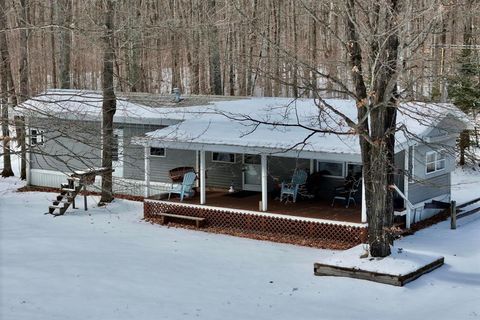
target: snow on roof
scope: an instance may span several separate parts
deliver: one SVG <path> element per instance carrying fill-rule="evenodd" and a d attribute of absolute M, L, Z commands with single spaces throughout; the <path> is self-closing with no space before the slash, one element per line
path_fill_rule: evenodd
<path fill-rule="evenodd" d="M 188 115 L 183 115 L 185 120 L 179 124 L 147 133 L 148 138 L 155 141 L 212 145 L 224 145 L 255 148 L 268 148 L 282 150 L 290 150 L 348 154 L 360 154 L 358 138 L 343 120 L 311 99 L 273 98 L 251 98 L 246 100 L 223 102 L 215 102 L 210 108 L 190 109 Z M 451 114 L 462 119 L 466 116 L 451 104 L 431 104 L 414 102 L 402 104 L 398 107 L 397 124 L 398 128 L 408 128 L 408 137 L 402 130 L 397 135 L 397 145 L 402 145 L 412 136 L 422 137 L 446 115 Z M 356 122 L 357 104 L 352 100 L 328 99 L 324 101 Z M 313 130 L 320 131 L 312 135 Z M 139 142 L 147 140 L 139 138 Z"/>
<path fill-rule="evenodd" d="M 176 123 L 184 119 L 183 115 L 190 106 L 208 105 L 211 101 L 222 100 L 232 100 L 236 98 L 224 97 L 219 97 L 197 96 L 193 98 L 189 97 L 178 103 L 173 102 L 171 96 L 163 96 L 151 94 L 123 93 L 117 94 L 117 109 L 114 118 L 114 122 L 133 123 L 144 123 L 169 124 Z M 95 91 L 74 90 L 66 89 L 51 89 L 26 101 L 16 108 L 15 112 L 38 117 L 54 117 L 62 119 L 83 120 L 97 120 L 101 118 L 103 96 L 101 92 Z M 164 123 L 162 120 L 177 120 Z"/>
<path fill-rule="evenodd" d="M 172 97 L 147 94 L 128 94 L 118 93 L 117 98 L 117 110 L 113 121 L 119 123 L 133 123 L 167 125 L 168 127 L 147 133 L 147 138 L 137 138 L 136 143 L 144 144 L 153 141 L 213 145 L 225 145 L 251 148 L 256 147 L 273 149 L 352 154 L 360 154 L 358 138 L 343 120 L 313 99 L 271 98 L 245 98 L 205 96 L 188 96 L 180 103 L 172 103 Z M 79 120 L 97 120 L 101 119 L 102 96 L 100 92 L 55 89 L 48 91 L 25 102 L 17 108 L 16 112 L 33 113 L 37 116 L 49 117 L 53 115 L 59 118 Z M 404 144 L 413 136 L 421 137 L 447 115 L 451 114 L 465 122 L 467 117 L 453 105 L 412 102 L 398 106 L 397 127 L 409 130 L 409 137 L 401 131 L 396 136 L 398 145 Z M 356 122 L 357 108 L 354 100 L 327 99 L 324 101 Z M 320 131 L 312 135 L 313 130 Z"/>

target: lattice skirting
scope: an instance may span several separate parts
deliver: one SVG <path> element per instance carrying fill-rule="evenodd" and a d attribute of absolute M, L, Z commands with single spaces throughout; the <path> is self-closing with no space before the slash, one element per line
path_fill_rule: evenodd
<path fill-rule="evenodd" d="M 234 228 L 250 232 L 258 232 L 282 235 L 290 235 L 304 238 L 310 240 L 336 241 L 356 245 L 365 242 L 367 233 L 366 227 L 354 226 L 332 222 L 317 221 L 288 218 L 270 215 L 264 215 L 246 212 L 242 212 L 221 208 L 192 206 L 161 201 L 146 200 L 144 203 L 144 215 L 145 219 L 155 219 L 158 213 L 168 213 L 206 218 L 206 227 Z"/>

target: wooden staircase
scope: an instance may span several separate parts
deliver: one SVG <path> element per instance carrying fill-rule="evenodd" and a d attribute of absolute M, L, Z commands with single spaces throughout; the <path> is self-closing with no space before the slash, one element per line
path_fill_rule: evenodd
<path fill-rule="evenodd" d="M 75 209 L 75 198 L 82 188 L 82 185 L 76 185 L 75 181 L 79 179 L 70 177 L 67 179 L 69 183 L 61 184 L 61 191 L 52 204 L 48 209 L 48 214 L 51 214 L 55 216 L 63 215 L 71 204 Z"/>

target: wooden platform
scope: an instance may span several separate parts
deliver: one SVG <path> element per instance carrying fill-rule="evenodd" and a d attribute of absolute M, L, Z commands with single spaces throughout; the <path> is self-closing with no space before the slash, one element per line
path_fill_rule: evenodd
<path fill-rule="evenodd" d="M 365 252 L 364 245 L 361 245 L 325 258 L 322 262 L 314 264 L 314 274 L 318 276 L 325 276 L 346 277 L 365 280 L 398 286 L 402 286 L 439 267 L 444 264 L 444 257 L 427 255 L 397 248 L 398 252 L 392 249 L 392 255 L 384 258 L 361 258 L 360 252 Z"/>
<path fill-rule="evenodd" d="M 269 199 L 267 212 L 284 215 L 321 219 L 350 222 L 357 223 L 361 223 L 361 204 L 351 205 L 348 209 L 338 201 L 333 208 L 330 201 L 326 201 L 311 199 L 300 199 L 296 203 L 290 202 L 285 203 L 275 199 Z M 259 202 L 261 199 L 261 193 L 254 192 L 241 197 L 237 197 L 225 192 L 211 191 L 206 194 L 206 205 L 216 207 L 254 211 L 259 211 Z M 184 199 L 183 203 L 190 204 L 199 204 L 199 195 L 194 196 L 196 197 Z M 179 198 L 173 198 L 169 201 L 175 202 L 179 202 Z M 153 199 L 161 199 L 157 196 L 152 196 Z"/>

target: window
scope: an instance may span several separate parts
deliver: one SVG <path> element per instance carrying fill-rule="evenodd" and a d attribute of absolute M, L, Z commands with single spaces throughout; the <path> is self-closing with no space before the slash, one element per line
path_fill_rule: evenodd
<path fill-rule="evenodd" d="M 427 174 L 436 172 L 444 169 L 446 160 L 445 157 L 445 153 L 442 151 L 436 152 L 438 151 L 433 151 L 431 152 L 427 152 L 426 157 L 426 172 Z"/>
<path fill-rule="evenodd" d="M 348 163 L 347 166 L 347 177 L 350 176 L 354 178 L 355 179 L 362 177 L 362 165 L 358 164 Z"/>
<path fill-rule="evenodd" d="M 166 152 L 165 148 L 151 147 L 150 150 L 150 154 L 151 156 L 164 157 L 166 156 Z"/>
<path fill-rule="evenodd" d="M 37 145 L 43 145 L 44 141 L 44 132 L 43 130 L 35 129 L 31 129 L 30 142 L 30 143 L 32 146 Z"/>
<path fill-rule="evenodd" d="M 320 162 L 319 160 L 318 165 L 318 172 L 322 172 L 325 176 L 338 177 L 344 177 L 344 163 L 342 162 Z"/>
<path fill-rule="evenodd" d="M 217 152 L 213 152 L 212 155 L 212 161 L 215 162 L 222 162 L 235 163 L 235 154 L 231 153 L 225 153 Z"/>
<path fill-rule="evenodd" d="M 119 159 L 119 138 L 118 134 L 114 134 L 113 136 L 112 143 L 112 150 L 111 148 L 112 154 L 112 161 L 118 161 Z"/>

